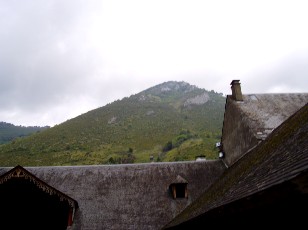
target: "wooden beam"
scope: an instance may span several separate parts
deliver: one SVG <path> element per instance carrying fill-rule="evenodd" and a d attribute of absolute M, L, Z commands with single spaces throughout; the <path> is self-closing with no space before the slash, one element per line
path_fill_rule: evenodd
<path fill-rule="evenodd" d="M 72 226 L 73 218 L 73 208 L 70 207 L 69 209 L 68 220 L 68 226 Z"/>

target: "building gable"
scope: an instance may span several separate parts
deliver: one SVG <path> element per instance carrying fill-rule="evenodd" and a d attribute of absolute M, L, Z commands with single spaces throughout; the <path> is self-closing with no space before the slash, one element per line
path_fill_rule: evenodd
<path fill-rule="evenodd" d="M 233 164 L 242 157 L 242 156 L 267 138 L 270 133 L 301 108 L 308 102 L 308 93 L 284 94 L 258 94 L 242 95 L 238 79 L 237 81 L 232 81 L 232 91 L 236 91 L 241 96 L 233 95 L 228 95 L 226 101 L 224 118 L 221 143 L 223 143 L 221 147 L 225 157 L 224 161 L 229 167 Z"/>
<path fill-rule="evenodd" d="M 23 229 L 37 229 L 41 228 L 48 229 L 65 229 L 73 224 L 74 214 L 79 204 L 73 199 L 44 182 L 22 167 L 17 165 L 16 167 L 0 176 L 0 201 L 1 205 L 0 224 L 0 228 Z"/>

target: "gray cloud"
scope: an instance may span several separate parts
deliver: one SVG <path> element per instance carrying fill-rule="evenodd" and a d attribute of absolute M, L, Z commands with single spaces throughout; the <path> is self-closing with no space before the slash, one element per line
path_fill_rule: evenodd
<path fill-rule="evenodd" d="M 281 92 L 285 93 L 308 92 L 308 49 L 292 53 L 292 54 L 276 62 L 262 68 L 254 70 L 254 71 L 249 73 L 244 81 L 247 86 L 247 91 L 250 93 L 277 93 Z"/>
<path fill-rule="evenodd" d="M 54 0 L 0 1 L 0 120 L 20 125 L 53 125 L 113 101 L 135 93 L 168 80 L 185 81 L 196 86 L 226 94 L 230 93 L 230 82 L 236 78 L 241 79 L 244 93 L 289 92 L 308 91 L 307 77 L 308 69 L 308 33 L 301 27 L 308 17 L 302 7 L 283 5 L 277 11 L 275 17 L 263 9 L 276 8 L 275 4 L 263 8 L 261 4 L 256 13 L 251 10 L 256 7 L 246 7 L 247 12 L 239 11 L 236 3 L 230 5 L 229 11 L 221 11 L 219 3 L 193 3 L 156 1 L 149 6 L 143 1 L 90 1 L 74 0 L 62 1 Z M 282 16 L 292 12 L 296 14 L 286 20 Z M 259 13 L 263 13 L 263 20 L 257 20 Z"/>

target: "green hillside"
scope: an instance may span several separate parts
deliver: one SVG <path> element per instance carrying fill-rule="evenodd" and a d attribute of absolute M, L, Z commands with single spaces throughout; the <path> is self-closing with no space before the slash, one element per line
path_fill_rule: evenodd
<path fill-rule="evenodd" d="M 154 161 L 170 161 L 193 160 L 199 155 L 205 155 L 207 159 L 217 158 L 217 151 L 214 147 L 216 142 L 220 141 L 223 118 L 225 99 L 221 94 L 201 89 L 184 82 L 166 82 L 131 96 L 86 113 L 47 130 L 37 133 L 25 138 L 20 138 L 8 144 L 0 146 L 0 166 L 31 165 L 71 165 L 128 163 L 149 162 L 152 155 Z"/>
<path fill-rule="evenodd" d="M 46 126 L 44 127 L 34 126 L 16 126 L 12 124 L 4 122 L 0 122 L 0 144 L 3 144 L 8 143 L 17 138 L 27 136 L 32 134 L 36 132 L 39 132 L 50 127 Z"/>

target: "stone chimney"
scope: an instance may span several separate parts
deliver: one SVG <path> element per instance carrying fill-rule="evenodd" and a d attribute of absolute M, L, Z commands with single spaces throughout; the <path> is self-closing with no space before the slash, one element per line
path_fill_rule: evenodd
<path fill-rule="evenodd" d="M 241 90 L 240 82 L 239 81 L 241 80 L 233 80 L 231 83 L 232 95 L 232 99 L 236 100 L 237 101 L 243 101 L 243 98 Z"/>

